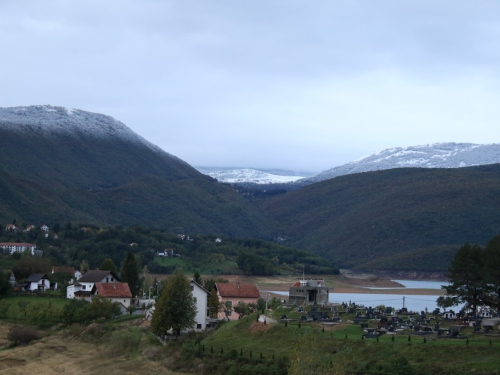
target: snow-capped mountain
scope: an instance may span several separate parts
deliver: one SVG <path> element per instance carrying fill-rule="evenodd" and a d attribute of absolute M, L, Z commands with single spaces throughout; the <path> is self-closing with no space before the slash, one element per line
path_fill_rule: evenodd
<path fill-rule="evenodd" d="M 232 169 L 222 169 L 216 168 L 198 167 L 197 169 L 201 172 L 209 176 L 218 180 L 219 182 L 235 184 L 244 184 L 248 183 L 255 184 L 269 184 L 293 182 L 305 178 L 304 174 L 300 175 L 296 175 L 296 173 L 291 171 L 276 171 L 274 174 L 266 171 L 253 169 L 240 169 L 236 168 Z"/>
<path fill-rule="evenodd" d="M 137 134 L 121 122 L 109 116 L 80 110 L 48 105 L 38 105 L 23 107 L 0 108 L 0 160 L 10 160 L 2 165 L 2 171 L 23 178 L 27 169 L 31 169 L 29 175 L 40 183 L 47 184 L 58 184 L 62 186 L 83 186 L 89 189 L 107 188 L 123 184 L 135 179 L 155 176 L 169 180 L 175 180 L 187 178 L 209 179 L 178 158 L 169 154 Z"/>
<path fill-rule="evenodd" d="M 81 110 L 49 105 L 36 105 L 32 106 L 0 108 L 0 128 L 22 134 L 30 135 L 41 134 L 48 136 L 60 135 L 64 135 L 76 138 L 84 136 L 104 140 L 108 139 L 120 140 L 139 145 L 145 146 L 155 152 L 180 160 L 174 156 L 167 153 L 162 150 L 134 132 L 124 124 L 110 116 Z"/>
<path fill-rule="evenodd" d="M 399 168 L 417 167 L 422 168 L 456 168 L 491 164 L 500 163 L 500 144 L 486 144 L 486 145 L 467 143 L 438 143 L 438 144 L 415 146 L 403 148 L 399 147 L 384 150 L 362 159 L 345 164 L 322 172 L 309 178 L 303 179 L 298 181 L 299 184 L 308 184 L 325 180 L 344 175 L 358 173 L 380 170 Z"/>

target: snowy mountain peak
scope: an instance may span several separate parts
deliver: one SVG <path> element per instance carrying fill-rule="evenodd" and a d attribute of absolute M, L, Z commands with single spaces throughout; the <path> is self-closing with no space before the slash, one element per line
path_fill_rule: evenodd
<path fill-rule="evenodd" d="M 409 167 L 432 168 L 455 168 L 500 163 L 500 144 L 488 144 L 484 145 L 468 143 L 437 143 L 437 144 L 414 146 L 404 148 L 400 147 L 387 149 L 373 154 L 365 158 L 342 165 L 322 172 L 312 177 L 300 180 L 299 184 L 307 184 L 321 181 L 344 175 L 358 173 L 380 170 Z"/>
<path fill-rule="evenodd" d="M 253 169 L 227 169 L 207 168 L 199 167 L 198 170 L 203 173 L 224 183 L 237 184 L 247 183 L 254 184 L 270 184 L 294 182 L 303 178 L 305 176 L 296 176 L 294 172 L 285 173 L 287 171 L 282 171 L 280 175 L 259 170 Z"/>
<path fill-rule="evenodd" d="M 83 136 L 87 137 L 114 140 L 121 140 L 139 145 L 145 146 L 154 151 L 173 157 L 134 132 L 124 124 L 110 116 L 85 111 L 77 109 L 48 105 L 32 105 L 34 106 L 0 108 L 0 129 L 6 129 L 23 134 L 51 136 L 62 135 L 78 138 Z"/>

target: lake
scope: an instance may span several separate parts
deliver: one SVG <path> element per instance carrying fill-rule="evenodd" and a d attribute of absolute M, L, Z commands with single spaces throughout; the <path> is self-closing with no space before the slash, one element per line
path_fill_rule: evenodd
<path fill-rule="evenodd" d="M 398 288 L 366 288 L 369 289 L 400 289 L 401 293 L 396 294 L 376 293 L 336 293 L 334 292 L 329 294 L 329 302 L 334 303 L 347 303 L 351 302 L 368 307 L 370 306 L 374 307 L 380 305 L 390 306 L 399 309 L 403 307 L 403 301 L 406 308 L 410 311 L 420 312 L 425 311 L 426 307 L 430 313 L 437 307 L 436 300 L 439 296 L 431 295 L 407 295 L 402 291 L 410 289 L 441 289 L 441 286 L 447 284 L 447 282 L 437 281 L 393 280 L 405 286 Z M 288 297 L 288 292 L 284 292 L 272 291 L 272 293 L 283 295 Z M 455 307 L 455 310 L 459 310 L 459 307 Z"/>

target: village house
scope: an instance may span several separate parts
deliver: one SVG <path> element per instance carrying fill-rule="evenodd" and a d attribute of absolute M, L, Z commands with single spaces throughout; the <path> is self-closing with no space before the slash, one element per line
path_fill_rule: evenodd
<path fill-rule="evenodd" d="M 46 225 L 42 225 L 40 228 L 42 231 L 47 232 L 49 231 L 49 227 Z"/>
<path fill-rule="evenodd" d="M 5 230 L 9 232 L 14 232 L 18 230 L 17 227 L 13 224 L 7 224 Z"/>
<path fill-rule="evenodd" d="M 40 250 L 36 250 L 36 245 L 31 243 L 17 243 L 7 242 L 4 242 L 0 243 L 0 248 L 1 248 L 6 252 L 10 254 L 12 254 L 16 252 L 21 253 L 22 253 L 27 250 L 29 250 L 30 254 L 33 255 L 41 255 L 42 252 Z"/>
<path fill-rule="evenodd" d="M 67 286 L 67 299 L 78 298 L 89 299 L 90 295 L 95 283 L 112 283 L 120 281 L 113 272 L 104 270 L 91 270 L 81 276 L 79 280 L 72 285 Z"/>
<path fill-rule="evenodd" d="M 260 297 L 260 292 L 255 284 L 242 284 L 238 282 L 232 283 L 216 283 L 217 296 L 224 309 L 224 311 L 218 313 L 218 318 L 221 319 L 227 318 L 229 320 L 235 320 L 239 319 L 239 315 L 233 309 L 239 302 L 250 303 L 257 303 L 257 301 Z"/>
<path fill-rule="evenodd" d="M 90 294 L 90 299 L 97 295 L 99 295 L 108 299 L 115 303 L 119 303 L 122 313 L 125 313 L 130 305 L 131 304 L 132 294 L 127 283 L 115 282 L 104 283 L 96 282 L 93 287 Z"/>
<path fill-rule="evenodd" d="M 210 294 L 207 290 L 197 283 L 192 279 L 190 280 L 191 290 L 192 294 L 195 299 L 197 312 L 195 318 L 195 324 L 193 329 L 197 331 L 203 331 L 206 329 L 208 312 L 207 305 L 208 295 Z"/>
<path fill-rule="evenodd" d="M 203 331 L 207 328 L 208 310 L 207 304 L 209 292 L 191 278 L 190 284 L 192 296 L 195 298 L 196 308 L 195 325 L 189 330 L 199 331 Z M 155 310 L 155 305 L 146 312 L 146 319 L 151 320 Z"/>
<path fill-rule="evenodd" d="M 27 228 L 22 231 L 25 232 L 29 232 L 34 229 L 36 229 L 36 226 L 34 225 L 29 225 L 26 227 Z"/>
<path fill-rule="evenodd" d="M 26 283 L 28 284 L 26 289 L 30 291 L 39 291 L 56 290 L 57 288 L 57 283 L 53 282 L 52 284 L 49 279 L 45 274 L 41 273 L 35 273 L 37 274 L 32 274 L 26 279 Z"/>
<path fill-rule="evenodd" d="M 296 281 L 289 289 L 289 303 L 296 305 L 323 305 L 328 304 L 329 292 L 328 288 L 326 288 L 323 279 L 309 279 L 301 278 Z"/>

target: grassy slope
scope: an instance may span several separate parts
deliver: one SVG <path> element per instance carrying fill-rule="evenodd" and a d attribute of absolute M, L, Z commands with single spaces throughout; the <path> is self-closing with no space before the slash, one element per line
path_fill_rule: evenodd
<path fill-rule="evenodd" d="M 372 260 L 418 249 L 429 249 L 436 246 L 453 246 L 457 248 L 466 242 L 483 244 L 500 232 L 500 212 L 497 208 L 500 204 L 500 164 L 490 166 L 460 169 L 400 169 L 344 176 L 311 185 L 299 190 L 261 201 L 257 203 L 279 226 L 280 231 L 289 237 L 289 245 L 307 248 L 330 258 L 342 266 L 367 268 Z M 438 267 L 445 271 L 449 261 L 448 257 L 438 260 Z M 400 265 L 407 264 L 408 257 L 403 257 Z M 377 266 L 386 267 L 380 261 Z"/>
<path fill-rule="evenodd" d="M 44 331 L 44 338 L 28 345 L 11 349 L 7 348 L 6 334 L 10 325 L 0 322 L 0 369 L 0 373 L 11 374 L 24 374 L 35 370 L 39 373 L 103 373 L 168 373 L 169 369 L 218 374 L 235 373 L 244 374 L 257 373 L 268 374 L 285 358 L 289 374 L 385 374 L 409 372 L 396 372 L 398 359 L 405 358 L 415 373 L 452 374 L 500 374 L 500 369 L 500 338 L 483 335 L 473 335 L 469 328 L 463 332 L 470 341 L 438 339 L 433 335 L 427 336 L 425 344 L 422 336 L 412 336 L 408 342 L 408 332 L 397 334 L 393 342 L 389 334 L 380 337 L 379 341 L 372 339 L 361 340 L 362 331 L 358 325 L 344 324 L 334 327 L 326 327 L 324 333 L 319 325 L 311 323 L 302 323 L 300 328 L 296 322 L 287 325 L 255 323 L 256 315 L 251 315 L 240 320 L 224 324 L 212 334 L 198 339 L 186 339 L 163 346 L 150 334 L 148 326 L 140 320 L 128 319 L 83 327 L 77 325 Z M 274 317 L 284 314 L 291 318 L 298 318 L 298 314 L 289 309 L 280 308 L 274 312 Z M 345 322 L 354 315 L 342 316 Z M 371 328 L 377 322 L 369 322 Z"/>
<path fill-rule="evenodd" d="M 482 335 L 472 335 L 470 331 L 466 332 L 469 337 L 469 346 L 465 340 L 437 340 L 434 335 L 426 337 L 427 342 L 423 343 L 423 337 L 413 336 L 408 343 L 408 332 L 396 335 L 394 343 L 389 335 L 382 336 L 379 341 L 367 339 L 361 340 L 362 331 L 359 326 L 346 324 L 333 328 L 325 328 L 325 333 L 317 324 L 302 324 L 299 329 L 297 322 L 290 324 L 286 327 L 282 324 L 265 326 L 261 323 L 255 323 L 253 316 L 239 321 L 228 323 L 202 342 L 206 348 L 213 348 L 214 353 L 228 352 L 233 348 L 247 359 L 252 351 L 253 358 L 259 358 L 261 351 L 266 359 L 287 357 L 291 365 L 289 373 L 343 374 L 352 371 L 356 373 L 384 374 L 392 373 L 395 360 L 404 356 L 416 373 L 467 374 L 473 372 L 481 374 L 500 374 L 500 358 L 497 354 L 500 347 L 500 339 L 496 337 L 492 338 L 492 345 L 489 344 L 490 337 Z M 274 316 L 284 313 L 289 317 L 297 318 L 290 310 L 282 309 Z"/>

